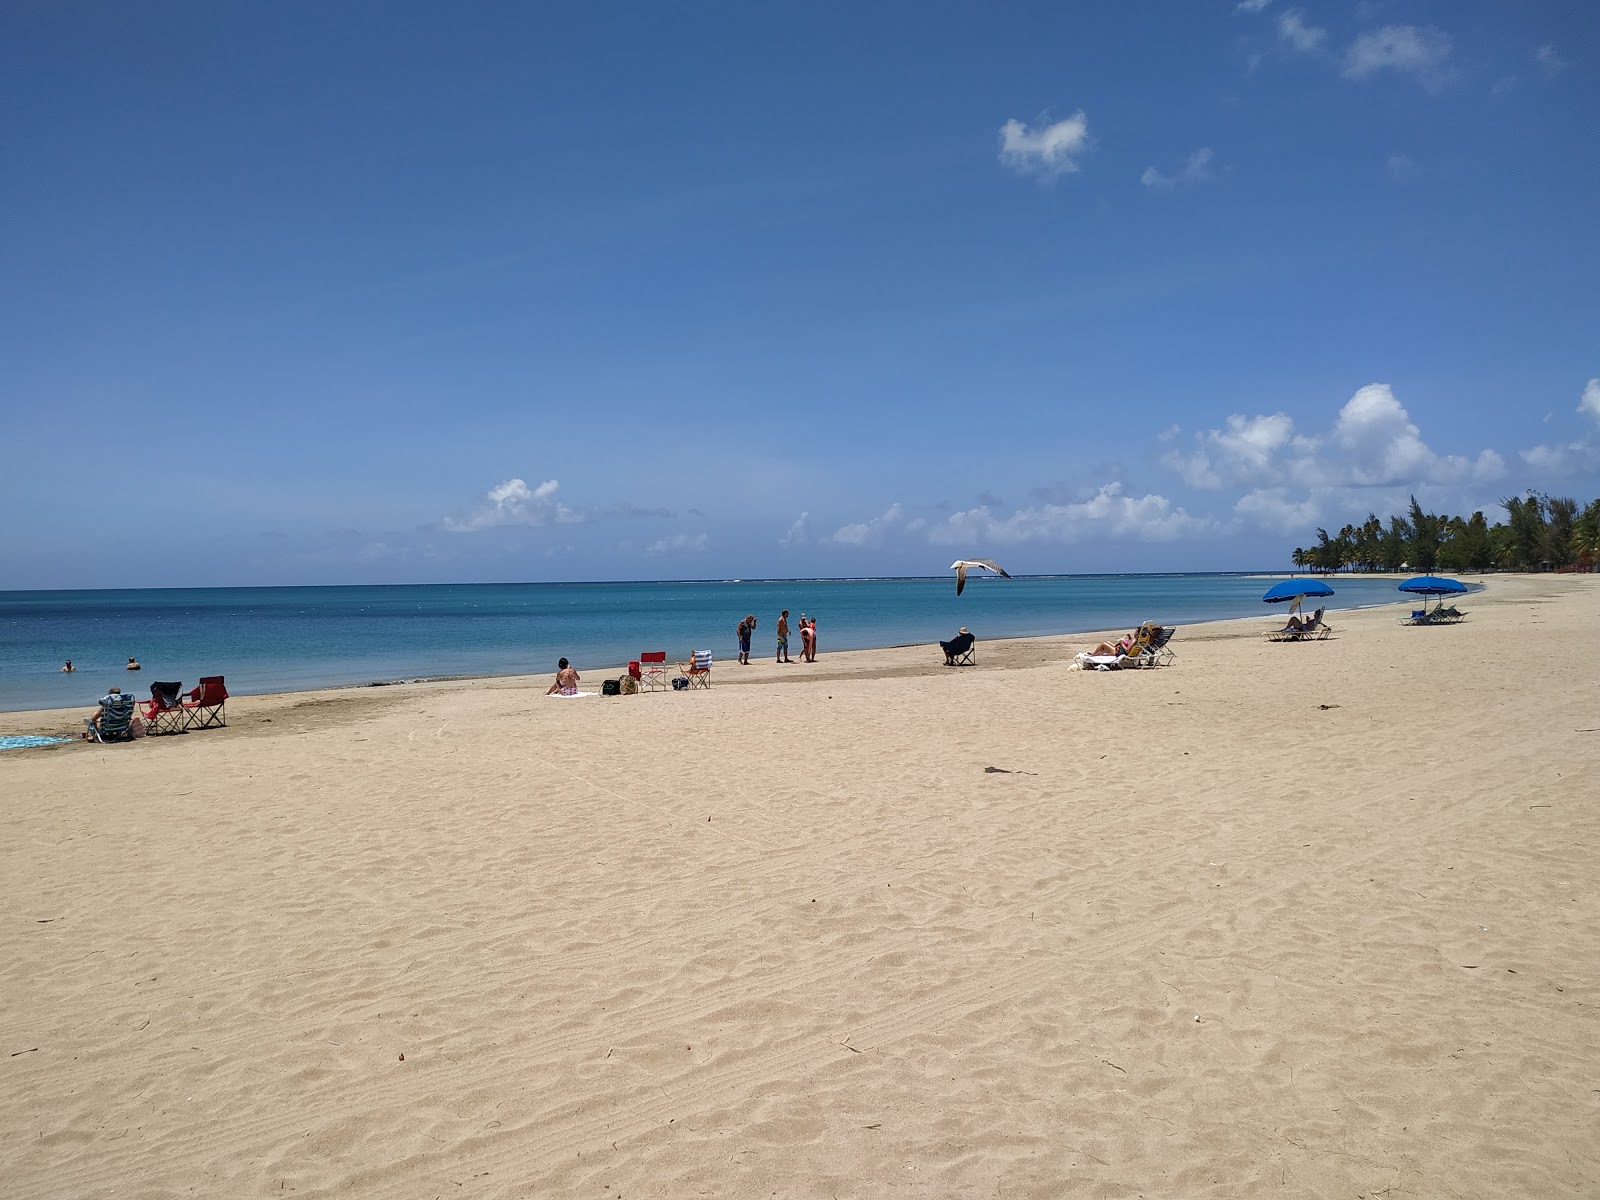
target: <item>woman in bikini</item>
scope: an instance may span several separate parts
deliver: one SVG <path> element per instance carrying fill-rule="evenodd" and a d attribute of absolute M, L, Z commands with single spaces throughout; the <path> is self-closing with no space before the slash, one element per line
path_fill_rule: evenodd
<path fill-rule="evenodd" d="M 555 681 L 547 691 L 546 695 L 553 695 L 557 694 L 569 696 L 576 695 L 578 690 L 579 674 L 575 669 L 571 667 L 567 658 L 562 657 L 559 662 Z"/>

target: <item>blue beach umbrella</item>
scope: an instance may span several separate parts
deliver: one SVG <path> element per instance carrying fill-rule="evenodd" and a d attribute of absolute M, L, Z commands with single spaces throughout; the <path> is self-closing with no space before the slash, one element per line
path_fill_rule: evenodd
<path fill-rule="evenodd" d="M 1292 601 L 1291 611 L 1299 611 L 1300 602 L 1307 596 L 1316 597 L 1325 597 L 1334 595 L 1334 590 L 1321 580 L 1291 578 L 1275 585 L 1264 594 L 1263 601 L 1270 604 Z"/>
<path fill-rule="evenodd" d="M 1418 576 L 1407 579 L 1397 586 L 1400 591 L 1427 596 L 1438 596 L 1464 594 L 1468 591 L 1467 586 L 1457 580 L 1434 576 Z"/>
<path fill-rule="evenodd" d="M 1468 590 L 1465 584 L 1453 579 L 1434 576 L 1418 576 L 1407 579 L 1397 586 L 1400 591 L 1425 597 L 1438 597 L 1441 608 L 1443 596 L 1465 594 Z"/>

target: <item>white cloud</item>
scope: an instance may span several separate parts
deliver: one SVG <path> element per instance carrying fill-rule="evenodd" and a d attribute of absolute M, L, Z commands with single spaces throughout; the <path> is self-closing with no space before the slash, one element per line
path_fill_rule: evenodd
<path fill-rule="evenodd" d="M 463 519 L 445 518 L 441 526 L 449 532 L 468 533 L 505 525 L 541 526 L 578 523 L 586 518 L 557 499 L 558 480 L 546 480 L 531 490 L 522 478 L 513 478 L 490 489 L 486 495 L 486 502 Z"/>
<path fill-rule="evenodd" d="M 1587 383 L 1581 397 L 1578 411 L 1588 415 L 1600 422 L 1600 378 L 1591 378 Z"/>
<path fill-rule="evenodd" d="M 788 530 L 779 540 L 780 545 L 788 546 L 793 545 L 803 545 L 809 543 L 812 537 L 808 512 L 802 512 L 792 524 Z"/>
<path fill-rule="evenodd" d="M 1590 442 L 1573 442 L 1565 445 L 1540 445 L 1520 452 L 1520 456 L 1529 467 L 1544 476 L 1551 477 L 1584 476 L 1600 472 L 1600 446 Z"/>
<path fill-rule="evenodd" d="M 1416 163 L 1409 156 L 1402 154 L 1391 154 L 1387 160 L 1387 166 L 1390 176 L 1395 179 L 1402 180 L 1412 178 L 1417 172 Z"/>
<path fill-rule="evenodd" d="M 1414 75 L 1428 90 L 1436 90 L 1448 79 L 1446 65 L 1452 52 L 1452 42 L 1449 36 L 1436 29 L 1397 24 L 1360 36 L 1352 44 L 1345 55 L 1343 73 L 1347 79 L 1366 79 L 1381 71 L 1390 70 Z"/>
<path fill-rule="evenodd" d="M 1260 13 L 1267 8 L 1272 0 L 1238 0 L 1235 11 L 1250 13 Z"/>
<path fill-rule="evenodd" d="M 882 545 L 888 533 L 903 522 L 905 513 L 902 505 L 896 501 L 882 515 L 865 522 L 847 524 L 836 531 L 829 540 L 837 544 L 856 547 L 874 547 Z"/>
<path fill-rule="evenodd" d="M 1600 473 L 1600 443 L 1585 440 L 1569 442 L 1563 445 L 1540 445 L 1520 452 L 1520 456 L 1527 465 L 1546 477 L 1586 476 Z M 1600 378 L 1592 378 L 1585 384 L 1577 411 L 1600 422 Z"/>
<path fill-rule="evenodd" d="M 1173 450 L 1163 456 L 1161 462 L 1193 487 L 1211 489 L 1238 486 L 1261 488 L 1449 484 L 1499 479 L 1505 470 L 1504 460 L 1493 450 L 1483 450 L 1476 459 L 1439 455 L 1425 444 L 1419 430 L 1387 384 L 1371 384 L 1358 390 L 1340 411 L 1332 431 L 1324 437 L 1295 434 L 1293 420 L 1285 413 L 1253 416 L 1232 415 L 1224 428 L 1196 433 L 1196 449 L 1189 453 Z"/>
<path fill-rule="evenodd" d="M 1140 177 L 1143 185 L 1153 190 L 1171 190 L 1182 184 L 1194 184 L 1204 182 L 1214 178 L 1209 166 L 1213 153 L 1212 148 L 1202 147 L 1193 152 L 1186 161 L 1184 166 L 1173 176 L 1166 176 L 1153 166 L 1147 167 Z"/>
<path fill-rule="evenodd" d="M 1000 129 L 1000 161 L 1020 173 L 1037 175 L 1049 179 L 1079 170 L 1078 157 L 1092 147 L 1093 141 L 1088 132 L 1086 114 L 1082 110 L 1059 122 L 1030 127 L 1014 119 L 1008 119 Z"/>
<path fill-rule="evenodd" d="M 1297 9 L 1291 9 L 1280 16 L 1278 20 L 1279 39 L 1298 51 L 1308 53 L 1316 50 L 1326 38 L 1327 32 L 1325 28 L 1308 24 L 1304 21 L 1301 11 Z"/>
<path fill-rule="evenodd" d="M 1554 44 L 1545 44 L 1538 47 L 1533 55 L 1540 69 L 1548 76 L 1554 77 L 1570 65 L 1560 54 Z"/>
<path fill-rule="evenodd" d="M 1321 507 L 1313 493 L 1303 501 L 1293 501 L 1284 489 L 1256 489 L 1242 496 L 1234 506 L 1235 515 L 1241 520 L 1271 532 L 1285 534 L 1302 531 L 1315 525 L 1321 514 Z"/>
<path fill-rule="evenodd" d="M 689 554 L 703 552 L 709 546 L 709 536 L 705 533 L 690 535 L 680 533 L 659 539 L 644 549 L 645 554 L 655 557 L 671 554 Z"/>
<path fill-rule="evenodd" d="M 973 546 L 1030 542 L 1071 542 L 1094 538 L 1129 538 L 1142 541 L 1166 541 L 1215 529 L 1215 521 L 1191 515 L 1162 496 L 1150 494 L 1140 497 L 1123 496 L 1120 481 L 1103 485 L 1095 495 L 1079 503 L 1049 504 L 1016 510 L 1007 516 L 998 516 L 986 506 L 955 513 L 929 529 L 928 539 L 935 544 Z"/>

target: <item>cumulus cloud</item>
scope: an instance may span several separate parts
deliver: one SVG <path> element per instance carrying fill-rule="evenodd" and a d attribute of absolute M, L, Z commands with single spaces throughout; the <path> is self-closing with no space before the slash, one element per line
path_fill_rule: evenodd
<path fill-rule="evenodd" d="M 1254 489 L 1240 498 L 1234 505 L 1235 516 L 1243 521 L 1271 532 L 1286 534 L 1304 530 L 1315 525 L 1321 514 L 1321 506 L 1314 494 L 1298 501 L 1292 498 L 1286 489 Z"/>
<path fill-rule="evenodd" d="M 1551 477 L 1584 476 L 1600 472 L 1600 443 L 1589 440 L 1579 440 L 1560 445 L 1540 445 L 1520 452 L 1520 456 L 1529 467 L 1544 476 Z M 1600 378 L 1591 378 L 1586 384 L 1581 395 L 1577 412 L 1600 422 Z"/>
<path fill-rule="evenodd" d="M 1305 22 L 1301 9 L 1291 9 L 1282 14 L 1278 20 L 1279 39 L 1299 52 L 1309 53 L 1316 50 L 1326 39 L 1327 31 L 1324 27 L 1311 25 Z"/>
<path fill-rule="evenodd" d="M 1413 75 L 1429 90 L 1435 90 L 1447 80 L 1447 64 L 1452 51 L 1452 40 L 1439 29 L 1396 24 L 1358 37 L 1346 52 L 1342 73 L 1347 78 L 1361 80 L 1387 70 Z"/>
<path fill-rule="evenodd" d="M 905 522 L 905 509 L 897 501 L 879 516 L 864 522 L 848 524 L 835 531 L 829 540 L 836 544 L 855 547 L 874 547 L 882 545 L 889 533 Z"/>
<path fill-rule="evenodd" d="M 540 526 L 579 523 L 585 519 L 582 514 L 566 505 L 557 498 L 559 483 L 555 480 L 547 480 L 530 489 L 522 478 L 512 478 L 488 490 L 484 503 L 462 519 L 444 518 L 441 526 L 449 532 L 469 533 L 506 525 Z"/>
<path fill-rule="evenodd" d="M 1170 176 L 1164 174 L 1153 166 L 1147 167 L 1140 177 L 1143 185 L 1153 190 L 1170 191 L 1182 184 L 1195 184 L 1207 181 L 1214 178 L 1209 166 L 1214 153 L 1210 147 L 1202 147 L 1192 153 L 1178 172 Z"/>
<path fill-rule="evenodd" d="M 645 548 L 645 554 L 654 557 L 670 554 L 687 554 L 703 552 L 709 546 L 709 535 L 703 532 L 695 535 L 677 534 L 659 539 Z"/>
<path fill-rule="evenodd" d="M 1587 382 L 1581 397 L 1578 411 L 1600 421 L 1600 378 L 1592 378 Z"/>
<path fill-rule="evenodd" d="M 1058 122 L 1031 127 L 1014 119 L 1007 120 L 1001 128 L 999 158 L 1002 163 L 1021 174 L 1032 174 L 1048 179 L 1079 170 L 1078 158 L 1094 145 L 1088 131 L 1086 115 L 1081 109 L 1072 116 Z"/>
<path fill-rule="evenodd" d="M 1161 462 L 1193 487 L 1209 489 L 1237 486 L 1261 488 L 1445 484 L 1492 481 L 1504 475 L 1504 460 L 1492 450 L 1483 450 L 1475 459 L 1435 453 L 1423 440 L 1419 430 L 1387 384 L 1371 384 L 1358 390 L 1341 409 L 1332 431 L 1323 437 L 1296 434 L 1292 418 L 1285 414 L 1229 416 L 1224 428 L 1196 433 L 1194 451 L 1170 450 Z"/>
<path fill-rule="evenodd" d="M 1101 487 L 1092 497 L 1076 503 L 1043 505 L 1019 509 L 1007 515 L 997 515 L 987 505 L 953 514 L 928 530 L 929 541 L 943 545 L 987 545 L 1029 542 L 1072 542 L 1095 538 L 1129 538 L 1142 541 L 1168 541 L 1216 528 L 1211 519 L 1193 516 L 1161 495 L 1149 494 L 1139 497 L 1124 495 L 1121 482 L 1111 482 Z"/>
<path fill-rule="evenodd" d="M 783 536 L 779 538 L 780 545 L 786 546 L 807 544 L 812 538 L 808 512 L 802 512 Z"/>
<path fill-rule="evenodd" d="M 1529 467 L 1543 477 L 1553 478 L 1591 475 L 1600 471 L 1600 445 L 1586 441 L 1576 441 L 1561 445 L 1540 445 L 1520 452 L 1520 456 Z"/>

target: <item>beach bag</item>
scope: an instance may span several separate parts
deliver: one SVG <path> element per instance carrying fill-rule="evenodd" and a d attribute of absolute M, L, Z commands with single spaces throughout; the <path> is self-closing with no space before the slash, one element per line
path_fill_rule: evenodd
<path fill-rule="evenodd" d="M 689 680 L 683 676 L 679 676 L 672 679 L 672 687 L 674 691 L 679 691 L 686 690 L 689 685 Z"/>
<path fill-rule="evenodd" d="M 639 689 L 639 680 L 635 677 L 631 675 L 625 675 L 619 679 L 620 691 L 621 695 L 634 695 L 638 693 Z"/>
<path fill-rule="evenodd" d="M 620 682 L 616 679 L 605 679 L 602 684 L 602 696 L 615 696 L 620 694 Z"/>

